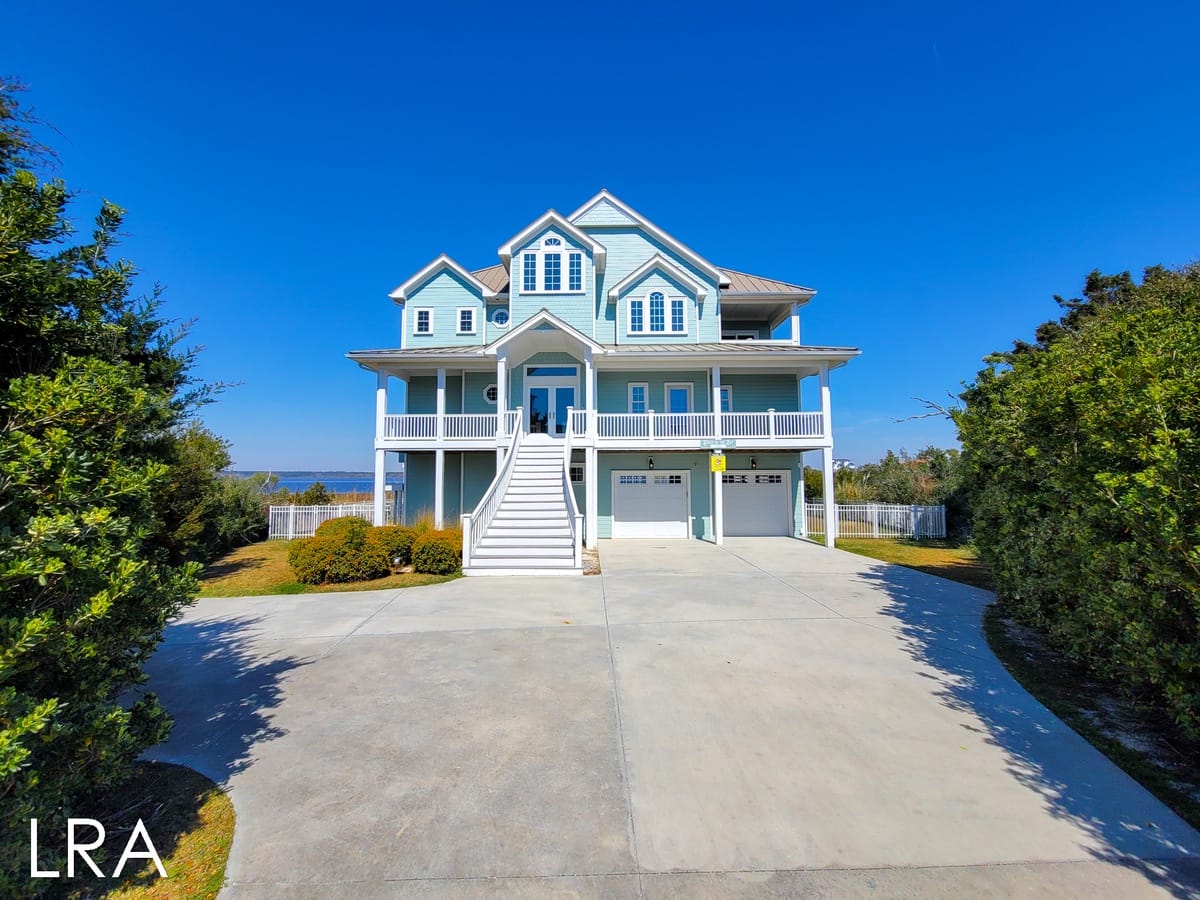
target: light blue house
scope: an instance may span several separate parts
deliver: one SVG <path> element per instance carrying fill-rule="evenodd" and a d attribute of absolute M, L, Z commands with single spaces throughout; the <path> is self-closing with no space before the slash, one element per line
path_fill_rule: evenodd
<path fill-rule="evenodd" d="M 829 373 L 860 353 L 855 348 L 806 346 L 800 342 L 800 310 L 816 293 L 807 287 L 718 267 L 604 190 L 567 217 L 551 210 L 500 246 L 498 265 L 470 272 L 443 254 L 390 293 L 401 310 L 401 340 L 397 349 L 353 351 L 348 357 L 376 374 L 375 519 L 383 521 L 383 476 L 388 451 L 407 453 L 407 515 L 428 511 L 439 524 L 461 517 L 464 527 L 464 570 L 470 574 L 580 571 L 582 546 L 595 547 L 599 538 L 691 538 L 721 542 L 725 535 L 806 535 L 801 453 L 821 452 L 827 522 L 836 521 L 831 513 L 833 466 Z M 388 391 L 392 377 L 407 383 L 405 413 L 389 412 Z"/>

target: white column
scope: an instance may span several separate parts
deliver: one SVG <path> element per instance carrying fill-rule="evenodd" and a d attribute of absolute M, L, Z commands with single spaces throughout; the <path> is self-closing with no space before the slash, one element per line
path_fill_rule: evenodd
<path fill-rule="evenodd" d="M 804 477 L 805 469 L 804 454 L 800 453 L 800 470 L 798 488 L 798 501 L 801 514 L 800 536 L 805 539 L 808 535 L 806 486 Z"/>
<path fill-rule="evenodd" d="M 586 540 L 586 546 L 590 549 L 596 549 L 598 540 L 598 450 L 594 447 L 588 447 L 585 451 L 585 510 L 586 522 L 585 526 Z"/>
<path fill-rule="evenodd" d="M 713 472 L 713 528 L 714 540 L 717 545 L 723 544 L 724 537 L 723 522 L 723 472 Z"/>
<path fill-rule="evenodd" d="M 800 344 L 800 304 L 794 302 L 791 307 L 790 319 L 791 321 L 791 343 Z"/>
<path fill-rule="evenodd" d="M 388 390 L 388 373 L 380 370 L 377 374 L 376 407 L 376 439 L 382 438 L 384 434 L 384 422 L 387 412 Z"/>
<path fill-rule="evenodd" d="M 825 521 L 825 547 L 833 548 L 837 533 L 838 524 L 834 488 L 833 447 L 824 447 L 822 451 L 823 487 L 823 501 Z"/>
<path fill-rule="evenodd" d="M 584 355 L 585 375 L 584 394 L 584 408 L 586 417 L 585 432 L 590 435 L 593 431 L 593 426 L 595 403 L 594 367 L 592 349 L 586 348 Z"/>
<path fill-rule="evenodd" d="M 381 525 L 385 524 L 384 516 L 386 468 L 386 451 L 376 448 L 375 455 L 373 502 L 374 500 L 373 519 L 375 525 Z"/>
<path fill-rule="evenodd" d="M 594 442 L 598 437 L 598 373 L 593 359 L 590 375 L 591 402 L 589 404 L 589 431 Z"/>
<path fill-rule="evenodd" d="M 507 411 L 508 394 L 507 390 L 506 359 L 501 353 L 497 356 L 496 369 L 496 382 L 497 400 L 496 404 L 497 416 L 497 440 L 503 440 L 506 436 L 505 423 Z"/>
<path fill-rule="evenodd" d="M 437 369 L 436 408 L 436 434 L 439 441 L 444 437 L 445 431 L 445 423 L 444 419 L 446 412 L 446 372 L 445 368 L 440 367 Z"/>
<path fill-rule="evenodd" d="M 827 364 L 822 364 L 820 371 L 819 379 L 820 389 L 820 409 L 822 416 L 822 438 L 832 448 L 831 406 L 831 398 L 829 376 L 829 368 Z"/>
<path fill-rule="evenodd" d="M 711 408 L 714 414 L 714 436 L 718 438 L 722 437 L 721 408 L 721 394 L 720 365 L 715 365 L 711 367 L 711 381 L 712 387 Z"/>
<path fill-rule="evenodd" d="M 444 527 L 445 464 L 445 449 L 438 448 L 435 452 L 435 493 L 434 512 L 435 528 L 440 529 Z"/>

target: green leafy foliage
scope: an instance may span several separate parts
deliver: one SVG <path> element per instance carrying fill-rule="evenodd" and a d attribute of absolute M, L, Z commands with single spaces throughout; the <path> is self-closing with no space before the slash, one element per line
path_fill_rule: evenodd
<path fill-rule="evenodd" d="M 1036 343 L 1017 343 L 1011 351 L 995 354 L 962 396 L 966 407 L 955 414 L 964 448 L 964 478 L 974 515 L 974 536 L 982 558 L 992 567 L 998 592 L 1013 615 L 1042 629 L 1059 649 L 1097 673 L 1159 699 L 1191 737 L 1200 732 L 1200 265 L 1179 269 L 1149 268 L 1140 286 L 1127 275 L 1089 275 L 1082 299 L 1059 300 L 1066 313 L 1038 329 Z"/>
<path fill-rule="evenodd" d="M 835 491 L 839 503 L 873 502 L 889 504 L 922 505 L 945 505 L 948 535 L 957 539 L 967 536 L 970 530 L 970 515 L 963 484 L 961 454 L 956 450 L 928 446 L 913 456 L 902 450 L 898 454 L 890 451 L 878 463 L 869 463 L 856 469 L 843 469 L 835 472 Z"/>
<path fill-rule="evenodd" d="M 395 565 L 402 566 L 410 565 L 412 561 L 412 550 L 413 544 L 420 531 L 412 527 L 394 525 L 392 526 L 378 526 L 373 529 L 370 537 L 382 547 L 389 560 Z"/>
<path fill-rule="evenodd" d="M 324 522 L 317 529 L 314 537 L 294 540 L 289 548 L 288 561 L 299 582 L 307 584 L 340 583 L 371 580 L 385 576 L 391 571 L 391 563 L 383 541 L 375 538 L 373 528 L 366 520 L 356 517 L 345 517 Z"/>
<path fill-rule="evenodd" d="M 422 531 L 416 538 L 412 546 L 412 564 L 415 572 L 431 574 L 453 574 L 461 570 L 462 562 L 462 534 L 452 530 L 434 530 Z"/>
<path fill-rule="evenodd" d="M 331 496 L 322 482 L 318 481 L 310 485 L 303 491 L 293 496 L 293 505 L 310 506 L 329 505 L 332 501 Z"/>
<path fill-rule="evenodd" d="M 142 691 L 142 664 L 158 644 L 167 620 L 194 596 L 196 565 L 183 563 L 186 523 L 168 514 L 169 494 L 179 459 L 177 441 L 187 409 L 205 396 L 187 374 L 193 357 L 157 315 L 157 298 L 132 295 L 133 266 L 110 256 L 123 218 L 119 207 L 102 202 L 89 240 L 70 245 L 69 194 L 62 182 L 41 182 L 28 168 L 35 155 L 12 85 L 0 81 L 0 799 L 0 895 L 27 889 L 29 817 L 36 816 L 47 833 L 63 833 L 65 821 L 89 794 L 123 781 L 137 756 L 169 733 L 170 718 L 152 694 Z M 54 865 L 59 848 L 46 847 L 42 863 Z"/>
<path fill-rule="evenodd" d="M 353 532 L 365 533 L 371 529 L 372 525 L 367 519 L 359 516 L 345 516 L 327 520 L 318 525 L 314 532 L 315 536 L 338 536 Z"/>

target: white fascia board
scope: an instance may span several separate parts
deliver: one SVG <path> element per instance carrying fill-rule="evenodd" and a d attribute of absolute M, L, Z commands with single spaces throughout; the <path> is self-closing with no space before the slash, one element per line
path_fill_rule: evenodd
<path fill-rule="evenodd" d="M 495 292 L 489 288 L 472 275 L 469 271 L 453 260 L 446 254 L 442 254 L 391 292 L 388 296 L 399 304 L 407 301 L 409 292 L 440 271 L 445 270 L 453 271 L 475 289 L 479 291 L 485 301 L 496 296 Z"/>
<path fill-rule="evenodd" d="M 722 301 L 730 300 L 735 301 L 766 302 L 795 302 L 806 305 L 818 292 L 814 291 L 741 293 L 729 292 L 722 292 L 721 297 Z"/>
<path fill-rule="evenodd" d="M 542 309 L 519 326 L 486 346 L 484 350 L 487 354 L 492 354 L 509 342 L 535 328 L 540 324 L 547 323 L 552 325 L 590 349 L 596 354 L 602 354 L 607 352 L 606 348 L 593 340 L 545 309 Z"/>
<path fill-rule="evenodd" d="M 698 268 L 711 276 L 720 287 L 729 286 L 729 278 L 722 270 L 698 254 L 689 247 L 659 228 L 639 213 L 604 189 L 589 200 L 568 217 L 573 222 L 603 198 L 633 219 L 646 231 L 662 243 L 670 247 Z M 600 229 L 605 226 L 592 226 Z"/>
<path fill-rule="evenodd" d="M 577 227 L 556 211 L 552 209 L 518 233 L 498 248 L 498 254 L 505 265 L 510 266 L 514 250 L 539 231 L 549 226 L 553 226 L 561 230 L 575 241 L 587 248 L 592 255 L 596 272 L 604 273 L 606 261 L 606 248 L 591 236 Z"/>
<path fill-rule="evenodd" d="M 674 280 L 683 284 L 692 291 L 698 302 L 703 302 L 707 295 L 707 287 L 701 283 L 660 254 L 656 254 L 611 288 L 608 293 L 609 302 L 615 302 L 621 293 L 631 285 L 635 284 L 651 272 L 657 270 L 662 272 Z"/>

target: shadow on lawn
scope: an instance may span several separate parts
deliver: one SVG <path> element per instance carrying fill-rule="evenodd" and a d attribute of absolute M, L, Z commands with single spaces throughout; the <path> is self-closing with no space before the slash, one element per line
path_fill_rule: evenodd
<path fill-rule="evenodd" d="M 880 611 L 898 620 L 906 651 L 916 661 L 938 670 L 936 694 L 947 707 L 975 716 L 986 730 L 986 740 L 1004 751 L 1011 776 L 1038 794 L 1052 816 L 1068 820 L 1088 833 L 1102 849 L 1090 851 L 1096 859 L 1136 870 L 1155 884 L 1180 896 L 1196 896 L 1200 890 L 1200 863 L 1180 842 L 1195 837 L 1173 814 L 1169 821 L 1147 822 L 1146 815 L 1155 815 L 1129 787 L 1125 776 L 1026 693 L 991 652 L 981 629 L 981 615 L 992 594 L 899 567 L 879 565 L 859 577 L 886 592 L 890 603 Z M 963 728 L 978 731 L 978 727 L 964 723 Z"/>
<path fill-rule="evenodd" d="M 150 677 L 149 689 L 156 692 L 176 721 L 169 740 L 148 752 L 151 758 L 188 765 L 222 784 L 253 763 L 255 745 L 284 736 L 287 732 L 273 724 L 271 710 L 281 703 L 283 679 L 291 670 L 310 662 L 295 656 L 270 656 L 269 642 L 256 644 L 248 630 L 261 620 L 255 616 L 227 619 L 176 622 L 168 627 L 166 639 L 146 666 Z"/>
<path fill-rule="evenodd" d="M 269 562 L 268 557 L 247 555 L 231 559 L 227 558 L 221 561 L 207 565 L 203 570 L 202 577 L 205 582 L 216 581 L 236 574 L 258 570 L 264 568 Z"/>

